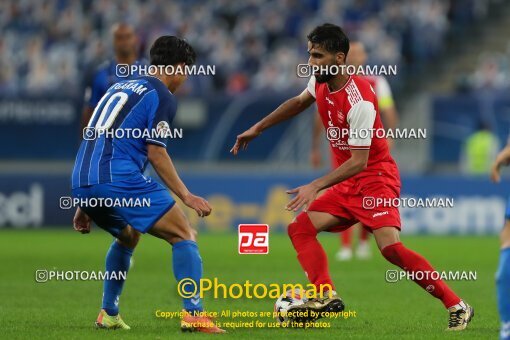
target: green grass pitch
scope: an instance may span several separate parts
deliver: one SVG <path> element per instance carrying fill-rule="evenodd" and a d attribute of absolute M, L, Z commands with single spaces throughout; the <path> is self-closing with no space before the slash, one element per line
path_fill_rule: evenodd
<path fill-rule="evenodd" d="M 131 339 L 203 338 L 209 335 L 180 333 L 178 320 L 156 318 L 155 310 L 180 311 L 181 305 L 172 271 L 171 246 L 148 235 L 143 237 L 134 255 L 134 264 L 125 286 L 120 305 L 123 318 L 133 328 L 129 331 L 107 331 L 94 329 L 93 325 L 100 307 L 102 283 L 98 281 L 54 281 L 43 283 L 35 283 L 36 269 L 79 270 L 103 270 L 104 257 L 111 240 L 108 234 L 96 228 L 89 236 L 57 229 L 24 231 L 6 230 L 0 232 L 1 281 L 0 328 L 3 338 L 90 339 L 94 338 Z M 330 259 L 330 270 L 338 291 L 346 305 L 346 310 L 356 311 L 356 318 L 331 320 L 329 328 L 318 329 L 230 328 L 223 338 L 270 339 L 277 337 L 305 339 L 350 338 L 382 338 L 444 339 L 448 338 L 497 339 L 499 323 L 496 306 L 494 278 L 498 254 L 498 241 L 496 237 L 463 237 L 403 236 L 404 244 L 423 254 L 438 270 L 465 270 L 477 272 L 477 281 L 458 281 L 450 283 L 454 290 L 475 307 L 475 317 L 467 330 L 459 333 L 446 333 L 447 314 L 440 302 L 430 296 L 412 282 L 385 283 L 385 270 L 395 268 L 381 257 L 372 242 L 374 259 L 367 261 L 336 262 L 333 257 L 338 243 L 336 235 L 328 234 L 320 237 Z M 237 234 L 203 234 L 198 237 L 204 265 L 204 277 L 217 278 L 223 283 L 243 283 L 248 280 L 253 283 L 307 283 L 287 236 L 282 234 L 270 234 L 270 255 L 237 255 Z M 208 311 L 272 311 L 274 299 L 216 299 L 206 296 L 205 306 Z M 249 321 L 249 319 L 224 320 L 219 321 Z"/>

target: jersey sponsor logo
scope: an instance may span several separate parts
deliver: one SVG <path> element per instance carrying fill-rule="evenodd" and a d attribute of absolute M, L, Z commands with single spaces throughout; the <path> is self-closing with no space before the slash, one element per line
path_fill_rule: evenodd
<path fill-rule="evenodd" d="M 379 217 L 384 215 L 388 215 L 390 213 L 387 211 L 382 212 L 374 213 L 372 216 L 372 218 Z"/>
<path fill-rule="evenodd" d="M 238 227 L 238 250 L 239 254 L 268 254 L 269 250 L 269 226 L 266 224 L 240 224 Z"/>

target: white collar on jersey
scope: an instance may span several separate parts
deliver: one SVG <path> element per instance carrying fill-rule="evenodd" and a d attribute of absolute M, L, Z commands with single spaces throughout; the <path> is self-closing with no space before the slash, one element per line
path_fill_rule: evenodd
<path fill-rule="evenodd" d="M 328 84 L 327 85 L 326 83 L 329 94 L 333 94 L 338 92 L 344 89 L 347 85 L 352 79 L 352 77 L 350 74 L 349 77 L 343 86 L 339 89 L 332 92 L 331 91 Z"/>

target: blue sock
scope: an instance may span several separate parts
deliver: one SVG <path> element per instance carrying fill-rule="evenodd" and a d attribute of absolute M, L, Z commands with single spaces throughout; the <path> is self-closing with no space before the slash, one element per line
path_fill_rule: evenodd
<path fill-rule="evenodd" d="M 118 279 L 108 280 L 104 280 L 103 296 L 102 307 L 109 316 L 117 315 L 119 311 L 118 305 L 119 303 L 119 298 L 121 294 L 125 280 L 123 278 L 119 278 L 119 272 L 128 272 L 130 264 L 130 260 L 134 250 L 121 245 L 115 240 L 112 244 L 106 256 L 106 269 L 107 275 L 111 276 L 114 272 Z"/>
<path fill-rule="evenodd" d="M 198 288 L 202 277 L 202 262 L 196 242 L 188 240 L 184 240 L 176 243 L 173 246 L 173 271 L 177 282 L 181 281 L 182 279 L 189 278 L 193 280 L 196 284 Z M 199 290 L 196 295 L 190 298 L 183 298 L 183 302 L 185 310 L 191 313 L 203 311 L 202 302 L 199 296 Z M 188 285 L 183 287 L 184 290 L 191 293 L 193 290 L 190 285 Z"/>
<path fill-rule="evenodd" d="M 501 330 L 501 339 L 510 339 L 510 248 L 505 248 L 501 250 L 500 256 L 500 260 L 498 270 L 496 274 L 497 291 L 499 312 L 502 325 Z"/>

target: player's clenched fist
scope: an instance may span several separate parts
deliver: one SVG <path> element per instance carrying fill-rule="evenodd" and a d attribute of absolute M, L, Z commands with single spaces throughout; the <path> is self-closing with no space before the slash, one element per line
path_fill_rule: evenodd
<path fill-rule="evenodd" d="M 75 215 L 73 219 L 73 229 L 83 234 L 90 233 L 91 222 L 91 218 L 79 208 L 77 208 Z"/>
<path fill-rule="evenodd" d="M 208 202 L 208 201 L 201 197 L 197 196 L 194 195 L 190 193 L 184 197 L 183 202 L 185 205 L 193 209 L 197 212 L 198 216 L 203 217 L 209 216 L 212 210 L 212 209 Z"/>
<path fill-rule="evenodd" d="M 261 132 L 256 129 L 255 127 L 251 127 L 251 128 L 247 130 L 241 134 L 237 136 L 236 142 L 235 144 L 230 151 L 232 153 L 236 156 L 238 152 L 241 147 L 245 151 L 247 147 L 249 142 L 255 138 L 260 135 Z"/>

